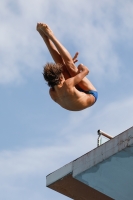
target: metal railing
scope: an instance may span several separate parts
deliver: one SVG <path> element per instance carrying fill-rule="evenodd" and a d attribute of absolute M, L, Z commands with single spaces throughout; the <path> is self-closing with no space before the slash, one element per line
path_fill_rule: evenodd
<path fill-rule="evenodd" d="M 99 136 L 98 135 L 97 146 L 99 146 L 104 143 L 113 138 L 112 136 L 106 133 L 101 130 L 98 130 L 97 132 Z"/>

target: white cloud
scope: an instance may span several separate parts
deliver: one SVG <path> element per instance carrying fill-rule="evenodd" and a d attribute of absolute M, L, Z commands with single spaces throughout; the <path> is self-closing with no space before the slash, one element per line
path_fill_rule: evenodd
<path fill-rule="evenodd" d="M 1 179 L 0 180 L 0 184 L 2 185 L 0 197 L 6 198 L 6 197 L 11 199 L 15 198 L 16 200 L 20 195 L 20 199 L 28 199 L 33 198 L 31 199 L 36 199 L 39 194 L 39 199 L 50 199 L 50 194 L 49 197 L 46 195 L 48 190 L 45 186 L 45 182 L 46 176 L 53 171 L 64 165 L 72 160 L 86 152 L 87 149 L 92 147 L 93 142 L 88 147 L 88 140 L 90 139 L 93 141 L 93 137 L 91 138 L 88 134 L 84 134 L 84 138 L 83 135 L 77 137 L 69 136 L 69 138 L 65 138 L 58 140 L 58 143 L 48 146 L 32 148 L 21 149 L 17 149 L 13 151 L 0 151 L 0 175 Z M 79 149 L 81 148 L 83 149 L 80 152 Z M 40 187 L 44 188 L 42 191 Z M 6 190 L 9 193 L 5 193 Z M 32 180 L 34 182 L 31 184 Z M 63 199 L 61 195 L 61 199 Z M 39 184 L 40 186 L 36 185 Z"/>
<path fill-rule="evenodd" d="M 32 2 L 31 0 L 25 2 L 21 0 L 17 2 L 7 0 L 1 3 L 1 7 L 0 22 L 1 26 L 0 41 L 0 55 L 1 59 L 0 70 L 0 83 L 8 83 L 14 81 L 20 81 L 20 79 L 24 78 L 24 74 L 30 73 L 30 71 L 39 70 L 42 65 L 49 57 L 46 49 L 43 45 L 41 38 L 36 34 L 38 34 L 35 30 L 36 22 L 40 20 L 48 23 L 61 41 L 70 40 L 70 45 L 66 44 L 68 49 L 73 47 L 73 51 L 78 50 L 81 52 L 81 58 L 84 58 L 84 62 L 93 68 L 93 72 L 97 72 L 99 75 L 105 74 L 109 77 L 111 72 L 116 79 L 119 74 L 119 66 L 122 65 L 120 58 L 117 55 L 113 48 L 113 44 L 124 37 L 127 38 L 131 35 L 133 27 L 131 22 L 132 16 L 132 1 L 123 2 L 125 1 L 119 1 L 119 6 L 117 6 L 117 2 L 113 1 L 107 1 L 103 0 L 99 2 L 97 1 L 82 1 L 82 5 L 79 1 L 59 1 L 55 4 L 52 0 L 50 1 L 46 0 L 45 2 L 41 0 Z M 115 21 L 119 18 L 121 22 L 119 26 L 116 26 Z"/>
<path fill-rule="evenodd" d="M 50 173 L 89 151 L 96 147 L 97 143 L 97 135 L 96 131 L 100 128 L 104 131 L 114 136 L 118 134 L 131 127 L 133 119 L 132 115 L 133 107 L 132 108 L 133 97 L 132 96 L 127 99 L 120 100 L 101 107 L 101 110 L 97 110 L 97 106 L 93 106 L 90 110 L 87 109 L 82 112 L 75 114 L 75 112 L 71 112 L 68 117 L 64 126 L 57 135 L 57 140 L 53 140 L 49 137 L 51 145 L 38 147 L 24 148 L 13 150 L 4 150 L 0 152 L 0 183 L 2 186 L 3 190 L 1 191 L 1 195 L 6 196 L 2 191 L 7 191 L 12 194 L 12 197 L 20 195 L 21 193 L 30 195 L 30 198 L 33 194 L 33 199 L 39 195 L 39 190 L 37 187 L 37 177 L 43 186 L 46 193 L 48 191 L 45 187 L 45 179 L 46 175 Z M 44 196 L 41 192 L 40 199 Z M 33 179 L 33 185 L 30 185 Z M 32 187 L 36 188 L 32 193 L 33 188 Z M 48 200 L 48 197 L 43 197 Z M 30 199 L 27 196 L 26 199 Z"/>
<path fill-rule="evenodd" d="M 93 141 L 93 137 L 88 135 L 89 134 L 84 134 L 77 137 L 73 136 L 64 137 L 64 138 L 59 140 L 57 144 L 56 143 L 51 146 L 40 147 L 23 149 L 17 149 L 13 151 L 1 151 L 0 154 L 0 164 L 1 162 L 0 169 L 0 177 L 21 176 L 34 175 L 46 173 L 46 171 L 54 170 L 61 166 L 63 163 L 66 164 L 65 162 L 71 158 L 79 155 L 84 152 L 84 154 L 86 149 L 85 144 L 89 143 L 85 141 L 92 137 L 92 141 Z M 84 143 L 84 147 L 83 145 L 81 153 L 78 149 L 79 146 L 81 146 L 81 143 Z M 92 148 L 93 142 L 89 145 L 89 149 Z M 67 142 L 64 141 L 66 140 Z"/>
<path fill-rule="evenodd" d="M 105 107 L 102 107 L 101 112 L 97 111 L 94 115 L 95 107 L 90 114 L 87 110 L 83 112 L 76 118 L 75 113 L 71 113 L 69 117 L 69 121 L 66 122 L 66 127 L 65 125 L 57 136 L 59 138 L 53 143 L 49 146 L 23 149 L 17 149 L 13 151 L 0 151 L 0 172 L 1 176 L 18 175 L 26 174 L 43 173 L 51 169 L 55 169 L 64 163 L 71 158 L 75 159 L 75 156 L 80 156 L 90 150 L 96 146 L 96 142 L 97 137 L 95 133 L 92 133 L 92 129 L 90 125 L 94 121 L 97 128 L 100 124 L 102 129 L 103 125 L 110 133 L 113 133 L 113 135 L 118 134 L 123 131 L 132 126 L 132 122 L 133 118 L 131 113 L 132 109 L 133 96 L 129 98 L 121 101 L 111 103 Z M 117 127 L 117 119 L 121 123 L 121 127 Z M 64 135 L 64 128 L 66 131 L 66 135 Z M 63 136 L 59 137 L 62 132 Z M 69 125 L 69 131 L 67 129 Z M 88 121 L 88 123 L 85 122 Z"/>

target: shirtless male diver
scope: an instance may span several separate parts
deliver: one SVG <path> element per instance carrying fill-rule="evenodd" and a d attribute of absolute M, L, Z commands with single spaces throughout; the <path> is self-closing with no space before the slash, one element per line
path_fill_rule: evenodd
<path fill-rule="evenodd" d="M 37 23 L 37 27 L 36 28 L 42 37 L 55 63 L 47 63 L 44 67 L 43 75 L 45 80 L 47 81 L 50 88 L 49 93 L 52 99 L 62 107 L 68 110 L 73 111 L 79 111 L 87 108 L 91 106 L 96 102 L 98 95 L 98 94 L 95 88 L 92 84 L 86 77 L 86 76 L 89 72 L 88 68 L 82 64 L 78 65 L 78 67 L 74 66 L 78 55 L 78 53 L 76 53 L 73 59 L 70 54 L 67 50 L 57 39 L 52 31 L 49 27 L 48 25 L 41 23 Z"/>

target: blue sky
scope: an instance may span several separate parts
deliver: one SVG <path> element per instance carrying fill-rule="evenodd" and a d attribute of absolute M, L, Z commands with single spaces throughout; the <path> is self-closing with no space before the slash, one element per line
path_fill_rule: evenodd
<path fill-rule="evenodd" d="M 33 0 L 22 1 L 5 0 L 1 1 L 0 12 L 0 94 L 1 92 L 0 120 L 0 199 L 6 200 L 31 200 L 51 200 L 55 199 L 62 200 L 67 200 L 68 198 L 56 192 L 46 188 L 46 175 L 96 147 L 97 143 L 97 130 L 101 129 L 114 136 L 124 131 L 133 125 L 133 80 L 132 76 L 133 72 L 133 58 L 132 54 L 133 50 L 133 1 L 129 0 L 100 0 L 102 1 L 94 0 L 75 0 L 71 1 L 60 0 L 56 1 L 52 0 Z M 88 77 L 97 89 L 99 93 L 99 98 L 96 104 L 90 108 L 79 112 L 72 112 L 65 110 L 50 99 L 48 92 L 49 89 L 42 77 L 42 70 L 45 63 L 52 60 L 41 38 L 35 29 L 37 22 L 44 22 L 48 24 L 54 32 L 57 37 L 70 52 L 73 56 L 77 50 L 79 53 L 79 63 L 85 64 L 90 70 Z"/>

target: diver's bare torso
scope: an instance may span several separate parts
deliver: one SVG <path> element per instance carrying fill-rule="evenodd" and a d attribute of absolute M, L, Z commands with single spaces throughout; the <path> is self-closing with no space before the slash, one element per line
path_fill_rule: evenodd
<path fill-rule="evenodd" d="M 64 83 L 60 85 L 54 86 L 54 89 L 50 88 L 50 90 L 49 92 L 52 99 L 62 107 L 68 110 L 75 111 L 79 111 L 91 106 L 95 103 L 95 99 L 93 95 L 78 91 L 75 87 L 70 87 L 67 85 L 67 81 L 64 82 Z"/>

